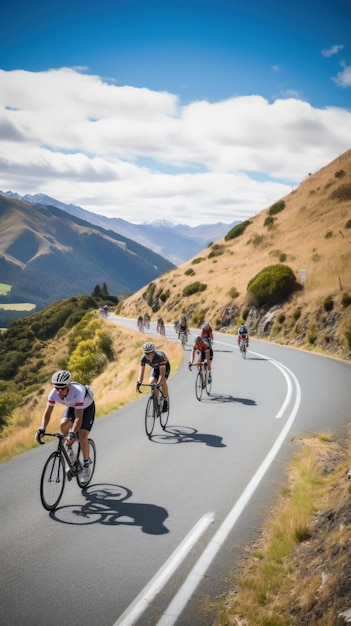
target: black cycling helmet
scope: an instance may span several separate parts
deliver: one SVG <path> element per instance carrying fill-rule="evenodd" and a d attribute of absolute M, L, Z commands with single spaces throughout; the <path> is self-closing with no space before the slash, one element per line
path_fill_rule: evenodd
<path fill-rule="evenodd" d="M 155 352 L 155 347 L 154 343 L 150 342 L 146 342 L 143 346 L 142 348 L 144 353 L 147 354 L 154 352 Z"/>
<path fill-rule="evenodd" d="M 201 343 L 203 342 L 203 338 L 201 336 L 197 336 L 195 340 L 195 344 Z"/>
<path fill-rule="evenodd" d="M 58 388 L 65 388 L 71 381 L 72 377 L 70 372 L 65 370 L 59 370 L 54 373 L 52 377 L 51 381 L 54 386 Z"/>

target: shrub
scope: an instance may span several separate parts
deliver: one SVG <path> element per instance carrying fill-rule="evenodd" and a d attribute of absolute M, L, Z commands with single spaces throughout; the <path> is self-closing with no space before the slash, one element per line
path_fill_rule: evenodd
<path fill-rule="evenodd" d="M 343 178 L 345 175 L 345 171 L 341 169 L 336 172 L 335 173 L 335 178 Z"/>
<path fill-rule="evenodd" d="M 2 393 L 0 397 L 0 430 L 6 424 L 7 420 L 11 415 L 12 412 L 20 402 L 21 399 L 19 395 L 14 393 Z"/>
<path fill-rule="evenodd" d="M 328 239 L 333 237 L 333 233 L 332 231 L 328 231 L 325 235 L 325 239 Z"/>
<path fill-rule="evenodd" d="M 285 314 L 283 313 L 281 313 L 279 314 L 277 319 L 279 324 L 283 324 L 285 320 Z"/>
<path fill-rule="evenodd" d="M 200 309 L 193 314 L 192 319 L 192 324 L 197 327 L 200 327 L 205 320 L 206 314 L 204 310 Z"/>
<path fill-rule="evenodd" d="M 345 308 L 351 304 L 351 296 L 349 294 L 345 293 L 344 293 L 341 300 L 341 303 Z"/>
<path fill-rule="evenodd" d="M 264 222 L 264 226 L 270 229 L 272 228 L 275 220 L 277 219 L 270 215 L 266 217 Z"/>
<path fill-rule="evenodd" d="M 242 317 L 245 322 L 247 318 L 250 311 L 250 309 L 251 308 L 247 307 L 243 309 L 242 313 Z"/>
<path fill-rule="evenodd" d="M 237 298 L 239 295 L 239 293 L 237 289 L 234 286 L 230 288 L 229 293 L 230 297 L 233 299 Z"/>
<path fill-rule="evenodd" d="M 156 287 L 156 284 L 153 282 L 151 282 L 148 286 L 146 290 L 142 295 L 142 296 L 149 306 L 152 306 L 152 304 Z"/>
<path fill-rule="evenodd" d="M 245 220 L 245 221 L 238 224 L 233 227 L 224 237 L 225 241 L 228 241 L 237 237 L 243 234 L 245 230 L 252 222 L 249 220 Z"/>
<path fill-rule="evenodd" d="M 195 275 L 195 272 L 193 268 L 188 268 L 184 273 L 185 275 L 189 275 L 191 276 Z"/>
<path fill-rule="evenodd" d="M 327 312 L 331 311 L 334 307 L 334 302 L 332 296 L 327 296 L 324 301 L 323 303 L 323 307 L 326 312 Z"/>
<path fill-rule="evenodd" d="M 344 201 L 351 200 L 351 183 L 346 183 L 342 185 L 341 185 L 331 193 L 331 199 L 336 200 Z"/>
<path fill-rule="evenodd" d="M 280 212 L 283 211 L 286 205 L 284 200 L 280 200 L 272 205 L 268 210 L 268 215 L 271 216 L 275 215 Z"/>
<path fill-rule="evenodd" d="M 297 308 L 293 313 L 293 317 L 296 322 L 300 317 L 301 315 L 301 309 Z"/>
<path fill-rule="evenodd" d="M 247 288 L 248 292 L 254 294 L 258 306 L 269 305 L 273 305 L 283 301 L 296 289 L 296 278 L 292 269 L 285 265 L 281 264 L 277 264 L 266 267 L 262 270 L 254 277 L 249 282 Z"/>
<path fill-rule="evenodd" d="M 205 259 L 201 257 L 196 257 L 198 258 L 193 259 L 191 263 L 193 264 L 197 264 L 203 261 Z"/>
<path fill-rule="evenodd" d="M 198 281 L 195 282 L 187 286 L 183 289 L 183 296 L 189 296 L 194 294 L 195 293 L 204 291 L 207 287 L 207 285 L 202 283 Z"/>
<path fill-rule="evenodd" d="M 345 225 L 345 228 L 349 229 L 350 227 L 351 229 L 351 219 L 347 221 Z"/>

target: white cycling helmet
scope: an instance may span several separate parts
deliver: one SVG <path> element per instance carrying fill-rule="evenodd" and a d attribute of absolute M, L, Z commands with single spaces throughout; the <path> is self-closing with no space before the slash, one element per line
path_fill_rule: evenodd
<path fill-rule="evenodd" d="M 58 388 L 63 388 L 67 386 L 71 381 L 72 377 L 70 372 L 65 370 L 59 370 L 54 373 L 52 377 L 51 381 L 54 386 Z"/>
<path fill-rule="evenodd" d="M 150 353 L 155 352 L 155 347 L 154 343 L 150 342 L 146 342 L 143 346 L 143 352 L 146 354 Z"/>

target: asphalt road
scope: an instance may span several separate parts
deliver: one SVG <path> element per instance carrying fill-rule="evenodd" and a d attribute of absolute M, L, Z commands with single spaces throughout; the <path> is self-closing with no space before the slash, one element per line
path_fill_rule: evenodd
<path fill-rule="evenodd" d="M 267 515 L 274 496 L 284 480 L 284 468 L 296 450 L 294 439 L 307 433 L 325 431 L 343 434 L 349 423 L 351 366 L 343 362 L 263 342 L 252 340 L 246 361 L 241 359 L 233 337 L 215 333 L 212 393 L 200 402 L 195 397 L 195 371 L 189 372 L 187 367 L 190 345 L 186 351 L 183 367 L 169 382 L 171 410 L 166 432 L 157 424 L 151 440 L 147 439 L 144 428 L 145 395 L 119 410 L 96 421 L 92 432 L 97 448 L 97 465 L 92 484 L 82 492 L 75 481 L 66 484 L 65 492 L 57 510 L 50 514 L 40 505 L 39 484 L 42 467 L 54 444 L 48 443 L 0 465 L 1 495 L 0 519 L 1 529 L 1 624 L 5 626 L 59 626 L 65 625 L 106 626 L 148 625 L 157 626 L 210 626 L 214 620 L 207 601 L 225 589 L 225 578 Z M 135 322 L 109 316 L 111 321 L 135 327 Z M 173 330 L 167 326 L 167 336 L 175 341 Z"/>

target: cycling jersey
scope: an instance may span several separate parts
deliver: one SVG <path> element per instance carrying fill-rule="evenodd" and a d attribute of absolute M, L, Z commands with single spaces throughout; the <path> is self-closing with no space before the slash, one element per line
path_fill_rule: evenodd
<path fill-rule="evenodd" d="M 71 382 L 69 390 L 65 397 L 60 397 L 55 388 L 52 389 L 48 397 L 48 404 L 53 407 L 56 401 L 66 406 L 80 409 L 84 409 L 90 406 L 94 401 L 94 395 L 90 387 L 77 382 Z"/>

